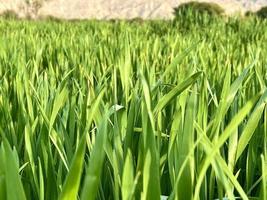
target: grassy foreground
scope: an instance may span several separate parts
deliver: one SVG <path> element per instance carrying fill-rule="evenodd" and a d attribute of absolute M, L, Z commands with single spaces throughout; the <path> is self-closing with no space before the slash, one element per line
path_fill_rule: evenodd
<path fill-rule="evenodd" d="M 64 200 L 111 199 L 143 199 L 158 200 L 162 194 L 176 200 L 210 200 L 226 197 L 230 199 L 267 199 L 267 65 L 267 23 L 253 18 L 244 20 L 232 19 L 228 21 L 216 19 L 206 23 L 205 19 L 195 25 L 185 21 L 167 22 L 156 21 L 152 22 L 133 21 L 129 22 L 60 22 L 0 21 L 0 199 L 17 200 L 32 199 L 49 200 L 60 199 Z"/>

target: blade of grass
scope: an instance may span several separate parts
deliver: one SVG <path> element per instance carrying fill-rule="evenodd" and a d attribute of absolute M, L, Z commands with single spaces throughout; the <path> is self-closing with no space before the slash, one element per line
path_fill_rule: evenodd
<path fill-rule="evenodd" d="M 100 126 L 95 143 L 95 144 L 90 156 L 88 167 L 83 185 L 81 195 L 81 200 L 94 200 L 96 197 L 100 180 L 101 172 L 105 157 L 105 153 L 104 148 L 107 138 L 108 131 L 107 130 L 107 119 L 104 118 Z"/>
<path fill-rule="evenodd" d="M 69 172 L 63 186 L 62 191 L 59 198 L 60 200 L 77 199 L 78 195 L 79 185 L 80 187 L 80 181 L 82 173 L 83 167 L 84 158 L 86 142 L 85 138 L 85 134 L 81 139 L 80 143 L 76 152 L 73 158 L 72 164 L 71 164 Z"/>

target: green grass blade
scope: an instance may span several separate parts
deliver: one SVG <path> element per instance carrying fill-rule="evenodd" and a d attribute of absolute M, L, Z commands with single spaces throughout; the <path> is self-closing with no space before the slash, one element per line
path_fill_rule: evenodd
<path fill-rule="evenodd" d="M 182 52 L 181 54 L 174 58 L 170 65 L 166 67 L 166 70 L 165 68 L 163 75 L 162 73 L 161 79 L 167 75 L 170 71 L 183 61 L 188 54 L 197 47 L 197 46 L 200 42 L 200 40 L 194 43 L 189 47 Z"/>
<path fill-rule="evenodd" d="M 194 126 L 191 125 L 194 124 L 196 112 L 196 100 L 197 102 L 196 94 L 196 90 L 193 90 L 191 95 L 189 96 L 188 101 L 186 107 L 185 120 L 184 129 L 182 133 L 178 136 L 178 150 L 179 150 L 178 154 L 179 156 L 177 164 L 178 170 L 179 171 L 185 159 L 189 154 L 191 149 L 194 145 Z M 178 193 L 178 199 L 192 199 L 193 196 L 194 180 L 195 175 L 194 174 L 195 169 L 194 162 L 194 153 L 189 156 L 191 157 L 187 162 L 186 166 L 183 171 L 180 178 L 178 185 L 177 191 L 189 191 L 185 193 L 179 192 Z"/>
<path fill-rule="evenodd" d="M 218 152 L 220 148 L 230 136 L 233 132 L 239 125 L 244 119 L 254 106 L 257 101 L 258 101 L 259 97 L 259 95 L 256 96 L 248 102 L 246 104 L 233 118 L 229 124 L 223 132 L 218 139 L 214 144 L 214 147 L 211 153 L 209 153 L 207 157 L 204 161 L 204 163 L 201 168 L 196 185 L 195 190 L 194 200 L 196 200 L 198 198 L 199 192 L 201 185 L 202 181 L 204 178 L 206 172 L 210 164 L 213 160 L 215 156 Z"/>
<path fill-rule="evenodd" d="M 12 150 L 6 139 L 4 139 L 1 150 L 4 151 L 5 157 L 5 172 L 6 190 L 6 194 L 7 200 L 26 200 L 26 198 L 24 190 L 19 173 L 19 170 L 18 161 L 14 156 L 15 153 L 16 155 L 16 151 L 12 151 Z"/>
<path fill-rule="evenodd" d="M 132 155 L 130 151 L 128 151 L 127 154 L 125 162 L 123 171 L 122 184 L 122 189 L 121 187 L 122 193 L 122 199 L 125 200 L 129 200 L 133 199 L 135 185 L 134 187 L 134 170 L 132 158 Z"/>
<path fill-rule="evenodd" d="M 243 131 L 241 136 L 240 136 L 237 148 L 236 159 L 237 160 L 245 149 L 249 142 L 252 137 L 253 134 L 258 125 L 259 121 L 261 118 L 266 105 L 267 97 L 267 90 L 265 90 L 265 91 L 261 98 L 255 107 L 255 108 L 248 121 L 246 126 Z"/>
<path fill-rule="evenodd" d="M 189 77 L 189 78 L 185 80 L 177 86 L 173 88 L 170 92 L 162 97 L 161 98 L 154 109 L 154 113 L 158 113 L 159 112 L 167 106 L 172 100 L 189 87 L 195 82 L 196 82 L 197 78 L 203 73 L 201 72 L 197 72 Z"/>
<path fill-rule="evenodd" d="M 85 137 L 84 135 L 81 139 L 80 143 L 76 152 L 73 158 L 72 164 L 71 164 L 69 172 L 64 183 L 64 185 L 61 194 L 59 198 L 60 200 L 77 199 L 78 195 L 79 188 L 80 184 L 81 174 L 82 176 L 84 158 L 86 142 Z"/>
<path fill-rule="evenodd" d="M 149 86 L 143 75 L 141 76 L 143 87 L 143 96 L 144 98 L 142 102 L 142 120 L 143 136 L 144 158 L 143 177 L 143 192 L 142 199 L 155 199 L 155 200 L 159 199 L 161 194 L 160 190 L 159 159 L 155 138 L 156 133 L 155 128 L 155 123 L 151 108 L 151 96 Z"/>
<path fill-rule="evenodd" d="M 103 164 L 105 158 L 105 154 L 104 147 L 106 143 L 108 131 L 107 133 L 107 120 L 103 119 L 102 123 L 100 126 L 96 139 L 95 144 L 90 156 L 88 167 L 83 185 L 82 190 L 81 196 L 81 200 L 94 200 L 96 197 L 100 180 L 101 173 Z"/>
<path fill-rule="evenodd" d="M 57 115 L 59 111 L 63 106 L 67 100 L 68 95 L 68 91 L 66 87 L 65 86 L 62 90 L 55 98 L 52 111 L 49 122 L 49 130 L 51 130 Z"/>

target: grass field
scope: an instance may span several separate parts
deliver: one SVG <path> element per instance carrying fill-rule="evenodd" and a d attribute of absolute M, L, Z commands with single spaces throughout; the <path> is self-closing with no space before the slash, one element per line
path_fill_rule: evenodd
<path fill-rule="evenodd" d="M 70 22 L 0 20 L 0 199 L 15 200 L 33 199 L 48 200 L 100 199 L 104 200 L 119 199 L 127 200 L 134 199 L 158 200 L 161 195 L 177 200 L 233 199 L 267 199 L 267 65 L 267 22 L 250 17 L 245 19 L 217 19 L 201 18 L 195 23 L 188 20 L 164 21 L 118 21 L 108 22 L 92 21 Z"/>

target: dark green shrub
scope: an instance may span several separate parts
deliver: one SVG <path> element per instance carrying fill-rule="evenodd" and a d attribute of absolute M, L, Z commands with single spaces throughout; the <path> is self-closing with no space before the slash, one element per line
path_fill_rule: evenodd
<path fill-rule="evenodd" d="M 11 10 L 8 10 L 4 11 L 4 12 L 0 14 L 0 17 L 6 19 L 18 19 L 19 17 L 17 13 L 15 11 Z"/>
<path fill-rule="evenodd" d="M 267 17 L 267 5 L 266 7 L 262 7 L 261 9 L 256 12 L 256 14 L 259 18 L 266 19 Z"/>
<path fill-rule="evenodd" d="M 251 11 L 247 11 L 245 14 L 246 18 L 247 17 L 255 16 L 255 13 Z"/>
<path fill-rule="evenodd" d="M 178 27 L 180 32 L 185 33 L 189 31 L 193 31 L 195 29 L 200 29 L 205 28 L 209 26 L 214 22 L 221 18 L 221 17 L 224 13 L 224 9 L 219 6 L 219 5 L 214 3 L 200 2 L 189 2 L 187 3 L 181 4 L 181 5 L 174 9 L 174 16 L 175 14 L 174 22 Z"/>
<path fill-rule="evenodd" d="M 194 2 L 194 1 L 192 2 L 184 3 L 179 6 L 176 8 L 174 8 L 174 11 L 175 17 L 187 16 L 188 14 L 197 15 L 203 15 L 218 16 L 222 15 L 224 13 L 224 9 L 217 4 L 216 3 L 198 2 Z"/>

